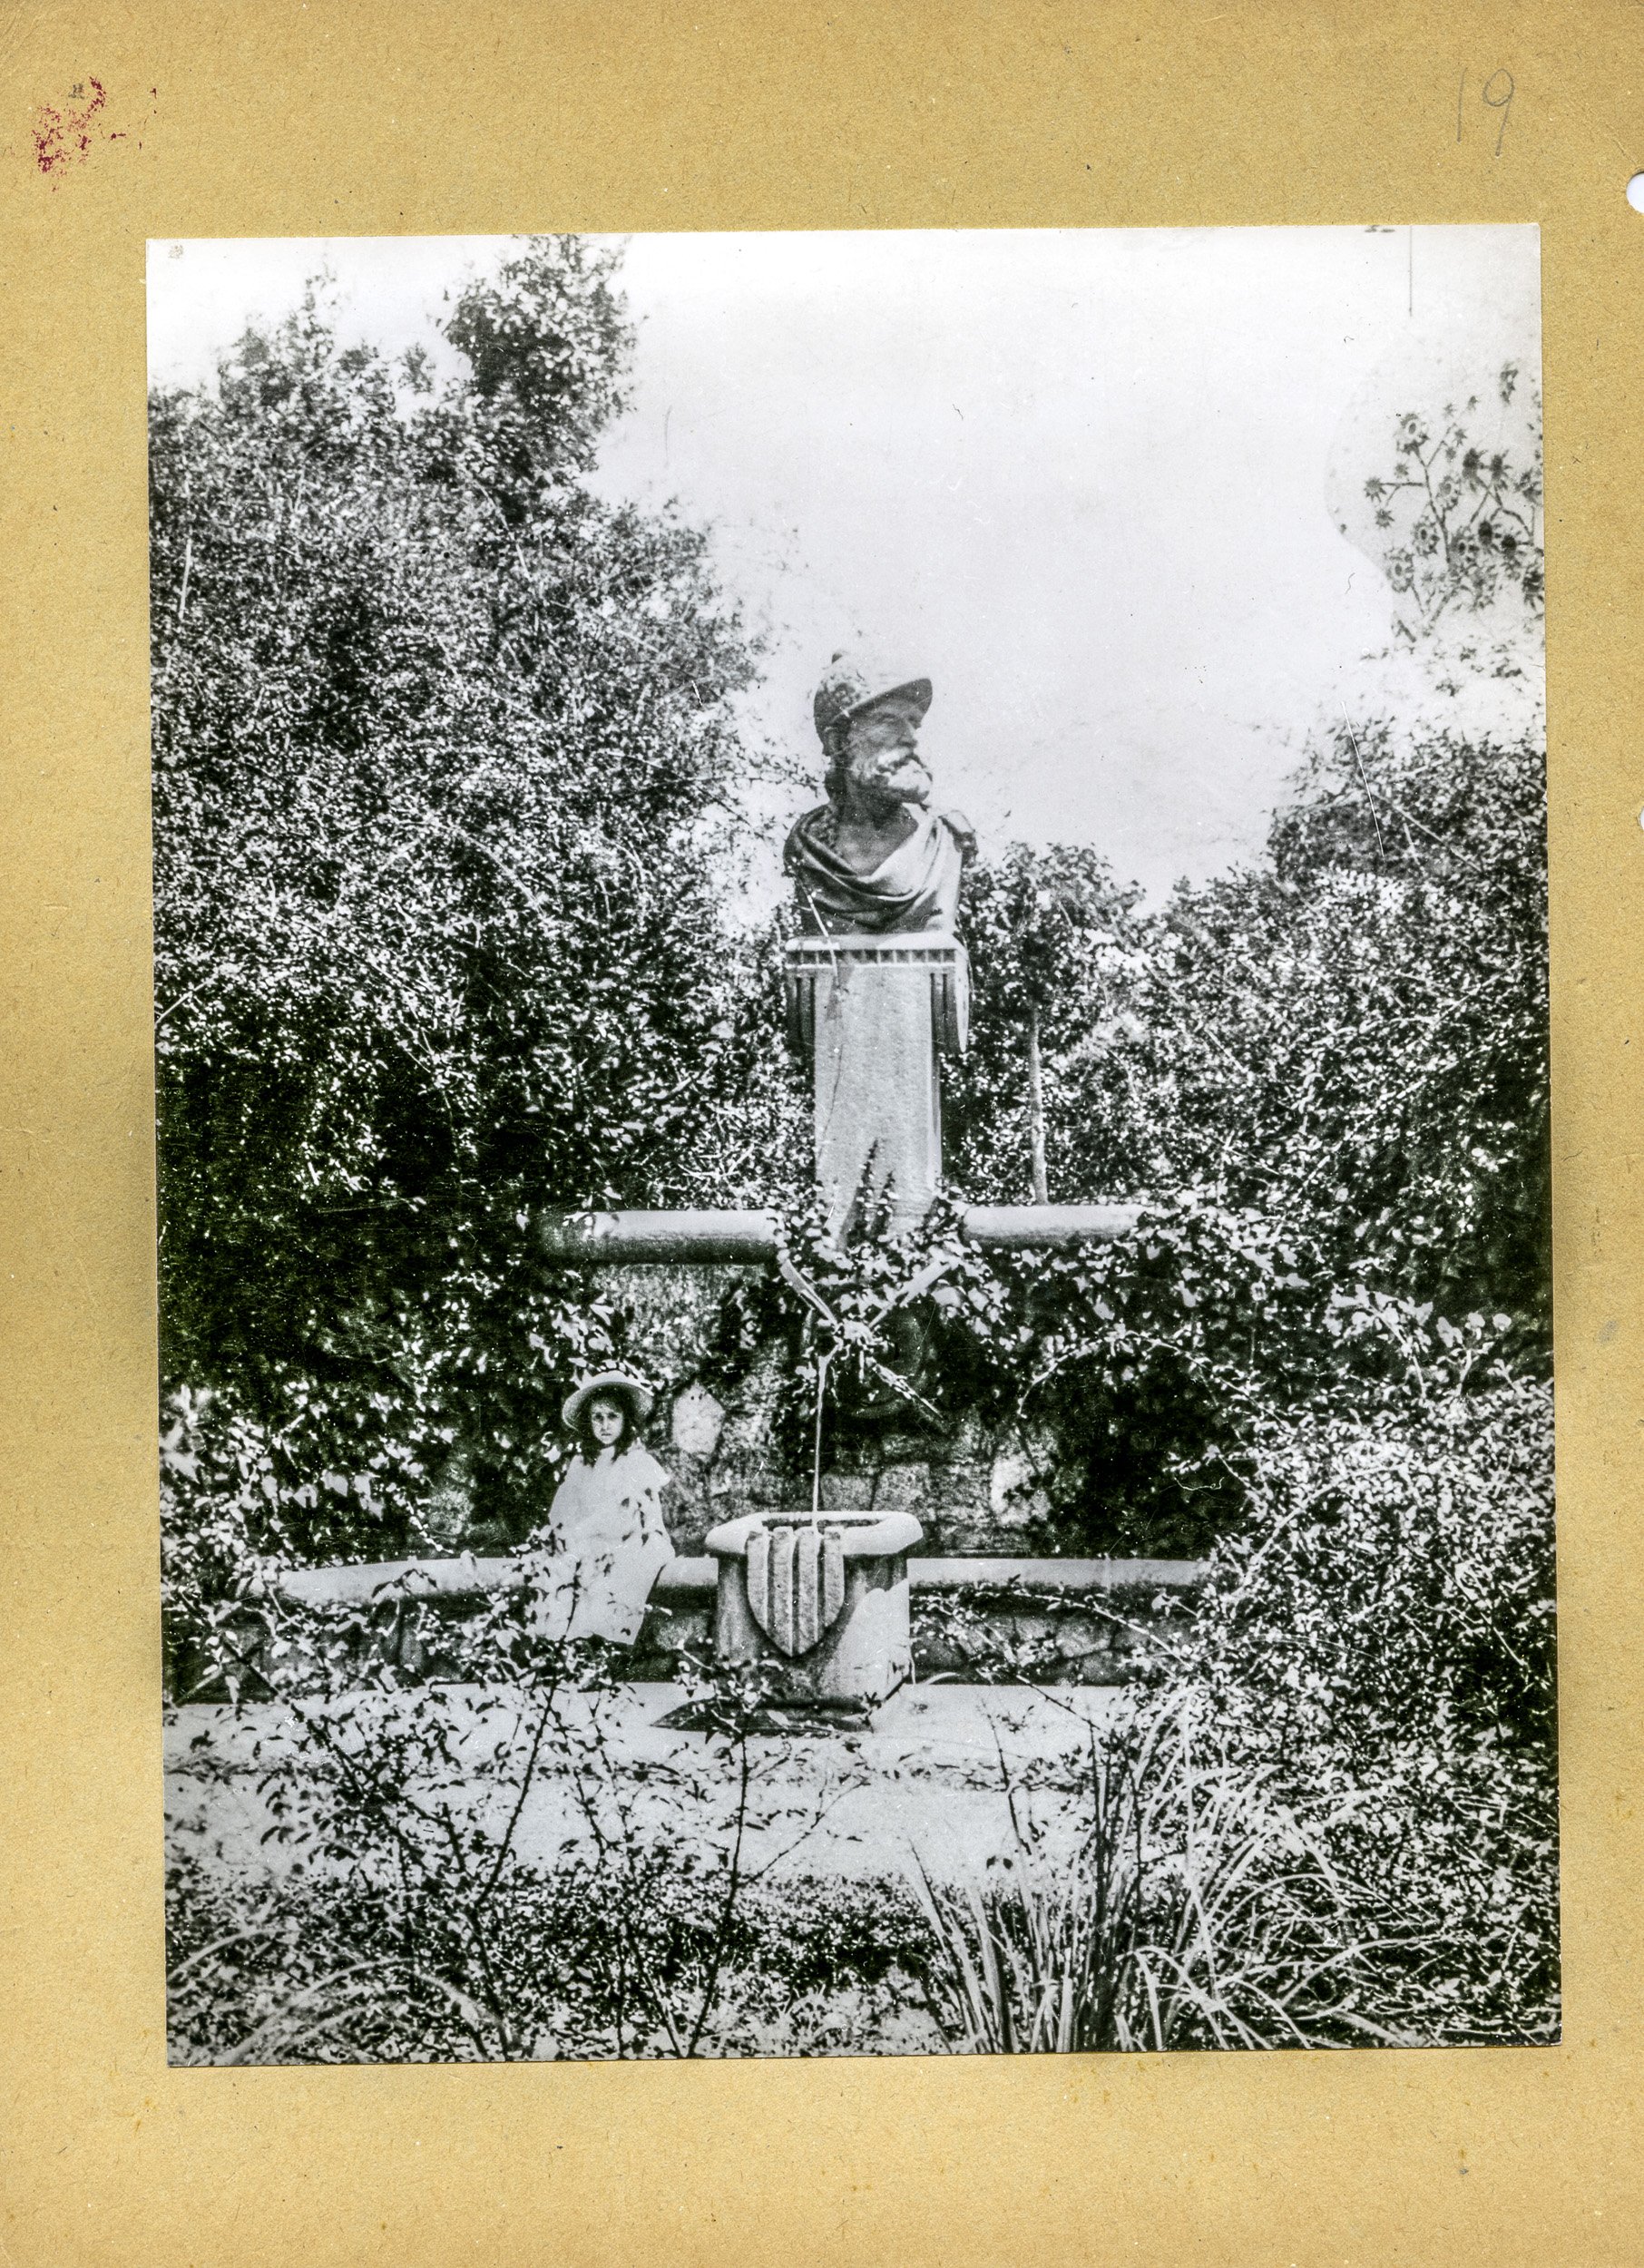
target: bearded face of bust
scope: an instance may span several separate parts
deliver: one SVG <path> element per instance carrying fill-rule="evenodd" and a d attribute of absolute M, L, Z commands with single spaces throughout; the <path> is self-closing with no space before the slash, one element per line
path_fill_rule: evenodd
<path fill-rule="evenodd" d="M 917 748 L 919 714 L 902 704 L 883 703 L 844 721 L 832 735 L 827 791 L 843 815 L 882 820 L 904 804 L 923 808 L 929 801 L 933 780 Z"/>

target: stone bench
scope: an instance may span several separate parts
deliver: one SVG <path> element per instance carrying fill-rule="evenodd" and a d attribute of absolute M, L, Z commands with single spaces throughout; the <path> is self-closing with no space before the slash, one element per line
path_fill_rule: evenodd
<path fill-rule="evenodd" d="M 1170 1620 L 1187 1616 L 1206 1573 L 1202 1561 L 1168 1559 L 915 1556 L 908 1560 L 916 1675 L 920 1677 L 1005 1676 L 1013 1658 L 1030 1664 L 1024 1674 L 1096 1685 L 1123 1681 L 1150 1645 L 1166 1637 Z M 281 1594 L 296 1604 L 402 1609 L 426 1601 L 438 1619 L 486 1595 L 522 1588 L 525 1578 L 514 1558 L 464 1556 L 289 1569 L 278 1582 Z M 718 1562 L 707 1555 L 675 1558 L 660 1571 L 635 1656 L 636 1674 L 653 1674 L 689 1649 L 705 1650 L 711 1642 Z M 403 1612 L 385 1622 L 384 1637 L 410 1666 L 429 1650 L 421 1618 Z"/>

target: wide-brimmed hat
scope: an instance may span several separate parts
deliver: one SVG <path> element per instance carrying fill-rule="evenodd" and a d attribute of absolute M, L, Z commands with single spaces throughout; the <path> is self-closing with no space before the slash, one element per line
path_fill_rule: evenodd
<path fill-rule="evenodd" d="M 931 704 L 934 690 L 927 678 L 897 679 L 893 671 L 842 651 L 834 655 L 816 690 L 812 706 L 817 731 L 821 736 L 832 727 L 880 706 L 899 705 L 913 710 L 915 719 L 922 719 Z"/>
<path fill-rule="evenodd" d="M 622 1371 L 612 1369 L 591 1376 L 582 1381 L 564 1402 L 561 1414 L 566 1429 L 574 1431 L 589 1401 L 599 1393 L 619 1393 L 628 1399 L 635 1425 L 642 1424 L 650 1415 L 655 1399 L 651 1390 L 637 1378 Z"/>

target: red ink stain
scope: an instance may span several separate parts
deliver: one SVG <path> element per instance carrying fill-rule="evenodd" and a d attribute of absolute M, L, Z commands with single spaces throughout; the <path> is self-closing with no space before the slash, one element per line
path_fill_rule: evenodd
<path fill-rule="evenodd" d="M 124 131 L 113 129 L 102 120 L 109 100 L 101 81 L 92 76 L 83 83 L 90 91 L 76 105 L 73 98 L 83 93 L 78 84 L 63 108 L 47 104 L 38 106 L 34 138 L 35 160 L 39 171 L 54 182 L 72 164 L 83 163 L 94 142 L 128 139 Z"/>

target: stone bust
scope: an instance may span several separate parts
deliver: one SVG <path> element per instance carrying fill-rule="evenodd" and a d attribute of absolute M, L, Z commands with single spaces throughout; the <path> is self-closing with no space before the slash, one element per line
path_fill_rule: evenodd
<path fill-rule="evenodd" d="M 974 855 L 974 836 L 963 816 L 930 807 L 931 776 L 917 748 L 918 732 L 933 696 L 928 679 L 896 680 L 836 654 L 814 697 L 814 716 L 827 760 L 827 802 L 806 813 L 794 826 L 785 845 L 784 866 L 794 878 L 803 928 L 809 934 L 953 932 L 964 866 Z"/>

